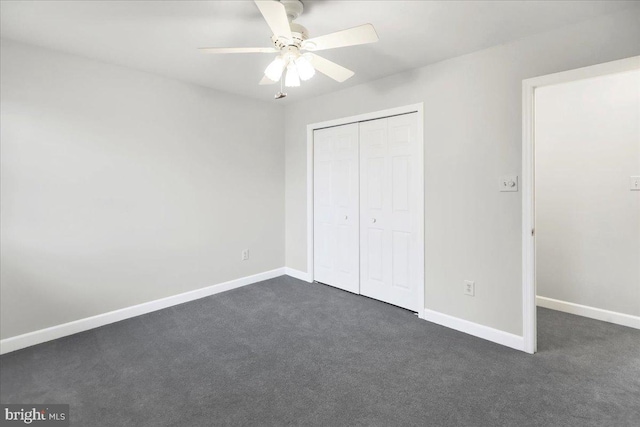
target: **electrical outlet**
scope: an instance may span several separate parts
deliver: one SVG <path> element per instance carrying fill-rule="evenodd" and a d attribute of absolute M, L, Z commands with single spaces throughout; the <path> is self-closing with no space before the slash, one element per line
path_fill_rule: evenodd
<path fill-rule="evenodd" d="M 470 296 L 475 296 L 475 282 L 473 281 L 464 280 L 464 294 Z"/>
<path fill-rule="evenodd" d="M 242 250 L 241 255 L 241 260 L 245 261 L 249 259 L 249 249 L 244 249 L 246 250 Z"/>
<path fill-rule="evenodd" d="M 633 191 L 640 191 L 640 176 L 631 176 L 630 179 L 630 190 Z"/>

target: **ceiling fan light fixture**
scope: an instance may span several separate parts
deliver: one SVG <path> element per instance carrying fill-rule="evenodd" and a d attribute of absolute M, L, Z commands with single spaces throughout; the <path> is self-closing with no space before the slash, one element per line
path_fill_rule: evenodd
<path fill-rule="evenodd" d="M 275 82 L 279 81 L 281 77 L 285 67 L 285 63 L 281 56 L 277 56 L 267 67 L 264 73 L 267 78 Z"/>
<path fill-rule="evenodd" d="M 300 79 L 297 68 L 294 63 L 290 63 L 287 67 L 287 70 L 285 80 L 285 86 L 288 87 L 299 87 L 300 85 Z"/>
<path fill-rule="evenodd" d="M 295 60 L 295 64 L 300 78 L 302 81 L 306 81 L 312 78 L 315 74 L 315 69 L 311 64 L 309 58 L 305 55 L 299 57 Z"/>

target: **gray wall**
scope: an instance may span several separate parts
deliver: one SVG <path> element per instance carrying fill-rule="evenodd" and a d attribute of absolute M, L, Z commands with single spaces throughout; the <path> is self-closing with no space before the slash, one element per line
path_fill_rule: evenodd
<path fill-rule="evenodd" d="M 536 92 L 535 106 L 536 110 L 536 227 L 537 295 L 544 297 L 632 315 L 640 315 L 640 191 L 630 191 L 629 176 L 640 176 L 640 70 L 539 88 Z"/>
<path fill-rule="evenodd" d="M 425 247 L 426 308 L 518 335 L 522 335 L 521 268 L 521 193 L 498 193 L 498 176 L 505 174 L 521 174 L 521 84 L 523 79 L 632 56 L 640 54 L 640 12 L 637 7 L 621 14 L 611 15 L 386 78 L 287 106 L 286 111 L 286 266 L 306 272 L 306 124 L 420 102 L 425 104 Z M 464 279 L 476 281 L 476 297 L 463 296 Z"/>
<path fill-rule="evenodd" d="M 1 338 L 5 338 L 284 266 L 284 144 L 282 108 L 136 71 L 3 40 L 1 48 L 1 190 L 2 194 L 1 227 Z M 239 260 L 243 247 L 251 250 L 249 262 Z"/>

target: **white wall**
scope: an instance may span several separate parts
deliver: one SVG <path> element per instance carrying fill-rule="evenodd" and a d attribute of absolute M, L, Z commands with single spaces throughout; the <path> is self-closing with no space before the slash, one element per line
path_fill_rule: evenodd
<path fill-rule="evenodd" d="M 1 197 L 1 337 L 5 338 L 284 266 L 284 145 L 282 108 L 124 68 L 4 40 L 1 46 Z M 241 249 L 250 248 L 250 261 L 240 261 Z"/>
<path fill-rule="evenodd" d="M 439 63 L 287 106 L 286 111 L 286 266 L 306 272 L 306 125 L 312 123 L 419 102 L 425 102 L 425 250 L 426 308 L 518 335 L 522 335 L 521 220 L 521 193 L 498 193 L 498 176 L 505 174 L 521 174 L 521 84 L 523 79 L 627 57 L 640 54 L 640 11 L 636 7 L 619 14 L 604 17 Z M 463 296 L 464 279 L 476 281 L 476 297 Z"/>
<path fill-rule="evenodd" d="M 640 315 L 640 191 L 630 191 L 629 176 L 640 176 L 640 70 L 573 82 L 536 89 L 535 101 L 536 169 L 536 232 L 537 294 L 540 296 L 631 315 Z"/>

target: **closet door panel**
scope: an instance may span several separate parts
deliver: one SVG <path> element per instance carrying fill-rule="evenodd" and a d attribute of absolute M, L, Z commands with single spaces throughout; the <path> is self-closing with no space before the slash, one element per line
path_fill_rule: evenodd
<path fill-rule="evenodd" d="M 314 131 L 314 280 L 352 292 L 359 293 L 359 232 L 358 225 L 359 205 L 358 124 L 352 124 Z"/>
<path fill-rule="evenodd" d="M 416 121 L 416 114 L 391 117 L 388 122 L 389 151 L 392 167 L 391 179 L 392 185 L 391 223 L 392 243 L 392 274 L 389 292 L 390 294 L 389 302 L 411 309 L 417 310 L 418 295 L 417 290 L 422 284 L 416 283 L 417 275 L 415 269 L 418 265 L 414 256 L 417 252 L 417 231 L 414 220 L 417 216 L 415 201 L 417 200 L 416 189 L 415 164 L 417 160 Z"/>
<path fill-rule="evenodd" d="M 367 165 L 361 171 L 361 251 L 361 294 L 412 310 L 418 310 L 420 305 L 418 300 L 420 281 L 417 269 L 421 264 L 419 260 L 418 217 L 417 194 L 417 167 L 418 143 L 416 139 L 417 125 L 417 114 L 409 114 L 360 123 L 360 165 Z"/>
<path fill-rule="evenodd" d="M 360 214 L 361 279 L 360 290 L 361 294 L 380 300 L 386 301 L 386 284 L 390 282 L 391 276 L 391 249 L 389 245 L 391 239 L 389 226 L 390 218 L 390 192 L 391 184 L 388 179 L 390 168 L 388 156 L 388 130 L 387 119 L 380 119 L 371 121 L 360 123 L 360 154 L 361 174 L 360 189 L 361 199 Z"/>

